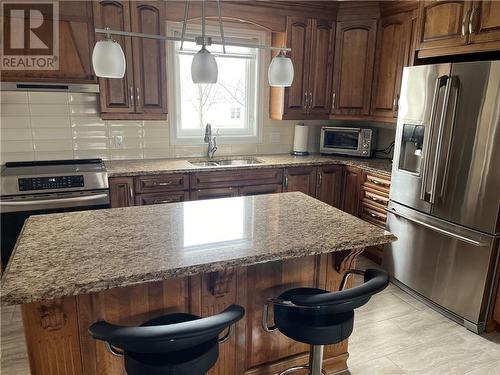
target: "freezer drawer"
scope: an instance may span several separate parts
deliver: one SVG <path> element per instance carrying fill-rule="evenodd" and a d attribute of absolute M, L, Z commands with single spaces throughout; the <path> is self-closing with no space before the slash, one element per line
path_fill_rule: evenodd
<path fill-rule="evenodd" d="M 387 229 L 397 236 L 399 240 L 385 247 L 384 256 L 384 265 L 395 279 L 443 308 L 476 325 L 485 320 L 487 310 L 494 270 L 496 266 L 498 246 L 495 237 L 452 224 L 395 204 L 391 202 L 387 218 Z"/>

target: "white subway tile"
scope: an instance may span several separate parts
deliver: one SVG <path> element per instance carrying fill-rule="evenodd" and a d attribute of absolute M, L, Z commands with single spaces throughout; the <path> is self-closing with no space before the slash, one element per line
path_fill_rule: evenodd
<path fill-rule="evenodd" d="M 94 138 L 88 138 L 86 139 L 77 139 L 73 140 L 73 150 L 77 151 L 84 150 L 109 150 L 110 146 L 110 143 L 108 139 Z"/>
<path fill-rule="evenodd" d="M 47 151 L 35 152 L 35 159 L 38 160 L 58 160 L 73 159 L 74 157 L 72 149 L 71 151 Z"/>
<path fill-rule="evenodd" d="M 135 120 L 114 120 L 112 121 L 107 121 L 107 125 L 111 128 L 116 127 L 137 127 L 141 128 L 145 125 L 143 125 L 143 121 Z"/>
<path fill-rule="evenodd" d="M 70 123 L 71 122 L 71 127 L 88 126 L 98 126 L 107 127 L 106 122 L 98 117 L 71 117 Z"/>
<path fill-rule="evenodd" d="M 145 126 L 144 129 L 144 137 L 151 138 L 164 138 L 168 139 L 169 137 L 169 129 L 167 128 L 149 128 Z"/>
<path fill-rule="evenodd" d="M 29 104 L 15 104 L 5 103 L 7 104 L 2 103 L 0 107 L 0 112 L 2 116 L 29 116 L 30 114 Z"/>
<path fill-rule="evenodd" d="M 174 157 L 199 157 L 206 156 L 206 145 L 205 147 L 199 146 L 175 146 L 174 149 Z"/>
<path fill-rule="evenodd" d="M 7 104 L 5 103 L 14 104 L 24 104 L 28 103 L 28 97 L 27 92 L 13 91 L 4 91 L 0 92 L 0 103 L 2 103 Z"/>
<path fill-rule="evenodd" d="M 29 92 L 28 94 L 29 104 L 51 104 L 68 105 L 68 93 L 62 92 Z"/>
<path fill-rule="evenodd" d="M 169 140 L 168 138 L 144 138 L 144 148 L 157 149 L 164 148 L 168 148 L 170 147 Z"/>
<path fill-rule="evenodd" d="M 32 128 L 33 140 L 48 140 L 71 139 L 71 132 L 69 127 L 67 128 Z"/>
<path fill-rule="evenodd" d="M 54 151 L 54 152 L 59 151 L 73 151 L 73 144 L 72 140 L 68 139 L 61 139 L 57 140 L 34 140 L 34 149 L 36 153 L 41 151 L 45 152 Z"/>
<path fill-rule="evenodd" d="M 97 94 L 89 93 L 70 93 L 69 96 L 69 103 L 72 104 L 90 104 L 97 105 L 98 99 L 98 98 Z"/>
<path fill-rule="evenodd" d="M 145 148 L 144 151 L 144 158 L 152 159 L 155 158 L 170 158 L 174 156 L 174 152 L 173 148 L 165 148 L 157 149 Z"/>
<path fill-rule="evenodd" d="M 30 161 L 34 160 L 34 153 L 33 151 L 29 152 L 3 152 L 3 150 L 0 154 L 0 162 L 1 164 L 5 164 L 6 162 L 19 161 Z"/>
<path fill-rule="evenodd" d="M 47 117 L 31 116 L 31 127 L 34 128 L 69 128 L 70 124 L 70 117 Z"/>
<path fill-rule="evenodd" d="M 169 128 L 168 126 L 168 122 L 165 120 L 145 120 L 143 123 L 143 125 L 145 129 L 150 128 Z"/>
<path fill-rule="evenodd" d="M 0 140 L 4 141 L 15 140 L 31 140 L 32 138 L 31 129 L 27 128 L 11 129 L 6 129 L 2 128 L 0 131 Z"/>
<path fill-rule="evenodd" d="M 72 130 L 72 135 L 73 139 L 84 138 L 108 138 L 107 129 L 105 126 L 79 126 L 77 127 L 73 127 Z"/>
<path fill-rule="evenodd" d="M 17 140 L 5 141 L 2 140 L 0 146 L 0 151 L 3 152 L 30 152 L 34 151 L 33 144 L 34 143 L 30 140 L 26 140 L 18 141 Z"/>
<path fill-rule="evenodd" d="M 257 145 L 255 144 L 232 144 L 231 146 L 231 150 L 233 155 L 249 155 L 256 154 L 257 152 Z"/>
<path fill-rule="evenodd" d="M 32 116 L 51 116 L 49 117 L 69 116 L 69 108 L 67 105 L 59 104 L 30 104 L 30 111 Z"/>
<path fill-rule="evenodd" d="M 3 113 L 0 119 L 0 128 L 7 129 L 12 129 L 29 128 L 30 126 L 30 117 L 28 116 L 20 117 L 22 116 L 4 116 Z"/>
<path fill-rule="evenodd" d="M 100 158 L 104 160 L 109 160 L 110 158 L 110 154 L 109 150 L 105 149 L 106 150 L 75 150 L 74 153 L 74 158 L 77 159 L 98 158 Z"/>
<path fill-rule="evenodd" d="M 141 149 L 127 149 L 125 150 L 111 150 L 110 155 L 111 159 L 114 160 L 138 159 L 143 159 L 143 150 Z"/>
<path fill-rule="evenodd" d="M 133 137 L 141 138 L 143 135 L 143 131 L 142 127 L 136 126 L 130 126 L 126 125 L 128 126 L 116 126 L 108 127 L 108 133 L 110 137 L 116 136 Z"/>
<path fill-rule="evenodd" d="M 88 103 L 90 104 L 71 104 L 69 107 L 71 116 L 97 116 L 99 113 L 99 111 L 96 104 Z"/>

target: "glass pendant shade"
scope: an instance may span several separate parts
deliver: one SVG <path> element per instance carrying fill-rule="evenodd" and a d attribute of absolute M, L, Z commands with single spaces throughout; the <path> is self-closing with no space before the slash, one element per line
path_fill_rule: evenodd
<path fill-rule="evenodd" d="M 273 58 L 269 67 L 268 72 L 268 79 L 270 86 L 275 87 L 290 87 L 293 81 L 294 75 L 294 70 L 292 62 L 290 58 L 286 57 L 282 50 L 277 56 Z"/>
<path fill-rule="evenodd" d="M 217 82 L 218 74 L 218 69 L 216 61 L 214 56 L 203 46 L 194 56 L 192 61 L 191 70 L 191 74 L 193 83 L 200 84 L 213 84 Z"/>
<path fill-rule="evenodd" d="M 92 56 L 92 62 L 95 73 L 98 77 L 107 78 L 123 78 L 126 70 L 126 63 L 123 51 L 119 43 L 118 43 L 109 38 L 97 42 L 94 48 Z"/>

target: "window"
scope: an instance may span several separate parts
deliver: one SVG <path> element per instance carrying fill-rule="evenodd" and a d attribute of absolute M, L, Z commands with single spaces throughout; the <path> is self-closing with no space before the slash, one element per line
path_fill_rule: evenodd
<path fill-rule="evenodd" d="M 181 51 L 179 42 L 170 44 L 173 66 L 174 83 L 172 100 L 174 110 L 171 114 L 171 120 L 174 125 L 174 143 L 202 143 L 205 125 L 210 122 L 213 129 L 218 131 L 218 139 L 219 143 L 244 142 L 258 142 L 260 120 L 259 111 L 260 99 L 257 95 L 260 89 L 259 84 L 262 78 L 261 65 L 262 51 L 254 48 L 226 46 L 226 54 L 223 53 L 222 45 L 211 45 L 206 48 L 215 56 L 218 67 L 218 80 L 216 84 L 193 84 L 191 77 L 191 65 L 193 57 L 201 48 L 192 42 L 185 42 Z M 264 44 L 265 33 L 252 30 L 236 30 L 225 28 L 226 39 L 236 43 L 255 44 Z M 207 27 L 207 34 L 218 36 L 218 28 Z M 194 30 L 188 30 L 187 38 L 192 39 L 198 32 Z M 179 36 L 179 29 L 174 29 L 172 34 Z"/>

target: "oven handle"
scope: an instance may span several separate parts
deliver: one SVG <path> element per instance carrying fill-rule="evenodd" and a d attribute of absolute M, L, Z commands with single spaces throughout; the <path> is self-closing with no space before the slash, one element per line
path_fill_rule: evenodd
<path fill-rule="evenodd" d="M 46 207 L 52 205 L 56 208 L 61 208 L 61 205 L 64 205 L 68 203 L 84 203 L 86 204 L 90 202 L 106 200 L 106 202 L 103 201 L 102 204 L 106 204 L 109 203 L 109 195 L 105 193 L 101 194 L 89 195 L 77 197 L 50 199 L 31 200 L 23 201 L 0 201 L 0 207 L 9 209 L 9 208 L 13 209 L 17 207 L 21 207 L 25 208 L 28 206 L 32 206 L 34 209 L 47 208 L 49 209 L 53 207 Z M 68 205 L 65 207 L 70 207 L 73 205 Z M 74 206 L 82 206 L 77 204 Z M 8 211 L 2 211 L 5 212 L 10 212 Z"/>

